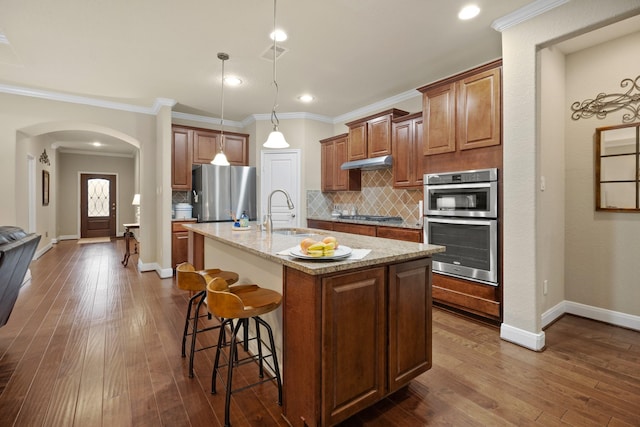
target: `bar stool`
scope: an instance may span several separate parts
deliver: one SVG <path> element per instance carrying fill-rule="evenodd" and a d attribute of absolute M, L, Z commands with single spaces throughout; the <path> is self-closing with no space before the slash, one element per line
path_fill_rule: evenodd
<path fill-rule="evenodd" d="M 206 316 L 210 319 L 211 317 L 210 313 L 200 315 L 200 309 L 206 298 L 206 286 L 207 282 L 205 277 L 220 277 L 228 284 L 232 284 L 238 281 L 238 273 L 216 269 L 197 270 L 190 264 L 185 262 L 176 267 L 177 288 L 195 293 L 189 300 L 188 307 L 185 319 L 185 325 L 182 340 L 182 357 L 186 357 L 186 341 L 188 336 L 191 336 L 189 359 L 189 377 L 193 377 L 193 364 L 195 352 L 214 347 L 208 346 L 196 349 L 196 339 L 198 333 L 219 328 L 220 325 L 212 326 L 198 329 L 198 322 L 199 318 Z M 192 313 L 193 304 L 196 303 L 195 313 Z"/>
<path fill-rule="evenodd" d="M 223 329 L 228 326 L 231 331 L 230 341 L 226 342 L 222 333 L 219 337 L 212 375 L 212 394 L 216 394 L 216 380 L 220 367 L 227 366 L 227 379 L 226 383 L 221 379 L 225 387 L 225 427 L 230 427 L 229 411 L 231 394 L 262 383 L 275 380 L 278 388 L 278 404 L 282 405 L 282 385 L 272 330 L 270 326 L 259 316 L 277 309 L 281 305 L 282 295 L 275 291 L 262 288 L 254 284 L 229 287 L 225 280 L 219 277 L 207 278 L 207 305 L 209 310 L 213 315 L 224 319 L 221 325 Z M 258 360 L 260 381 L 232 390 L 233 367 Z M 258 348 L 258 354 L 239 359 L 237 353 L 237 334 L 243 326 L 245 340 L 255 340 Z M 248 338 L 249 319 L 255 319 L 256 337 Z M 264 379 L 264 364 L 271 368 L 276 377 Z M 266 329 L 269 339 L 269 344 L 263 343 L 260 334 L 260 326 Z M 224 347 L 229 347 L 229 354 L 224 356 L 226 360 L 226 365 L 220 365 L 220 356 Z M 270 354 L 264 354 L 262 346 L 266 347 Z M 270 356 L 273 366 L 266 360 Z M 235 327 L 233 321 L 237 320 Z"/>

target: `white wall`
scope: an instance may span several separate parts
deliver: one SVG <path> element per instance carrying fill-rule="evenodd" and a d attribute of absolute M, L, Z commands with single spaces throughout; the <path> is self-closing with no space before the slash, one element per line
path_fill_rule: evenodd
<path fill-rule="evenodd" d="M 594 185 L 594 136 L 596 128 L 621 124 L 624 111 L 609 114 L 605 119 L 591 118 L 574 121 L 565 112 L 567 153 L 566 158 L 567 181 L 566 200 L 567 247 L 566 256 L 566 300 L 640 317 L 640 213 L 621 213 L 595 212 Z M 640 73 L 640 32 L 566 56 L 566 91 L 565 109 L 567 113 L 573 102 L 592 99 L 599 93 L 625 93 L 630 87 L 621 88 L 620 83 L 625 78 L 635 79 Z"/>
<path fill-rule="evenodd" d="M 535 18 L 504 30 L 502 35 L 503 47 L 503 102 L 504 182 L 504 318 L 500 337 L 534 349 L 541 349 L 544 345 L 544 334 L 541 329 L 541 315 L 543 307 L 540 288 L 542 284 L 537 269 L 537 229 L 538 177 L 540 173 L 539 156 L 541 134 L 540 130 L 537 51 L 540 46 L 608 24 L 640 11 L 640 0 L 620 0 L 603 2 L 598 0 L 581 0 L 568 2 Z"/>

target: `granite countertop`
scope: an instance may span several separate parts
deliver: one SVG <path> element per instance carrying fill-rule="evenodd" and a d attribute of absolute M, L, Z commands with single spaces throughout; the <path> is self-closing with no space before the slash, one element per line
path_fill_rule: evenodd
<path fill-rule="evenodd" d="M 403 228 L 414 229 L 422 229 L 422 223 L 417 223 L 414 221 L 408 221 L 404 220 L 400 221 L 374 221 L 358 219 L 349 219 L 327 215 L 325 216 L 315 216 L 307 217 L 307 219 L 312 220 L 319 220 L 326 221 L 347 223 L 368 225 L 379 226 L 383 226 Z"/>
<path fill-rule="evenodd" d="M 266 259 L 304 272 L 313 275 L 319 275 L 388 263 L 399 262 L 428 257 L 435 253 L 444 251 L 446 247 L 419 243 L 408 242 L 382 238 L 306 228 L 318 236 L 270 234 L 260 231 L 257 222 L 250 222 L 249 230 L 235 231 L 231 223 L 195 223 L 185 224 L 184 227 L 196 233 Z M 369 253 L 361 259 L 346 259 L 333 261 L 327 260 L 306 260 L 279 253 L 286 253 L 288 249 L 297 247 L 302 240 L 307 237 L 320 239 L 324 235 L 331 235 L 337 238 L 339 244 L 354 249 L 371 249 Z"/>

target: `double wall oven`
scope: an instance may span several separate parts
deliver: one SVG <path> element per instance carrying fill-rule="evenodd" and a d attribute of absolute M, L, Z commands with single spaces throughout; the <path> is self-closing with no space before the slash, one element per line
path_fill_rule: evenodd
<path fill-rule="evenodd" d="M 495 286 L 498 284 L 498 168 L 486 169 L 424 175 L 424 239 L 426 243 L 446 246 L 446 252 L 433 255 L 433 272 L 454 276 Z"/>

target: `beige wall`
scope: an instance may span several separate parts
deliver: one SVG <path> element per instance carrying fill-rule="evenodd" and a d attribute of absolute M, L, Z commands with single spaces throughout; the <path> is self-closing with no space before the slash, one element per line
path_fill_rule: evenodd
<path fill-rule="evenodd" d="M 55 186 L 58 190 L 56 200 L 58 220 L 56 234 L 57 238 L 80 238 L 80 207 L 79 203 L 80 193 L 80 173 L 97 173 L 112 174 L 117 176 L 116 194 L 117 198 L 116 223 L 116 233 L 121 236 L 124 231 L 122 224 L 135 222 L 135 209 L 131 204 L 135 190 L 135 165 L 134 158 L 94 155 L 88 155 L 65 153 L 58 153 L 57 181 Z"/>
<path fill-rule="evenodd" d="M 26 229 L 28 225 L 27 220 L 28 206 L 27 193 L 24 189 L 28 180 L 26 165 L 26 156 L 30 155 L 38 159 L 44 147 L 49 143 L 45 135 L 50 132 L 64 130 L 86 130 L 112 135 L 140 148 L 140 173 L 141 193 L 144 200 L 155 205 L 156 195 L 156 150 L 164 157 L 170 154 L 156 149 L 155 115 L 147 114 L 54 101 L 31 97 L 0 93 L 0 148 L 2 152 L 0 159 L 0 199 L 8 202 L 0 204 L 0 224 L 17 225 Z M 36 231 L 41 234 L 48 232 L 50 239 L 55 228 L 55 221 L 58 186 L 54 150 L 47 149 L 51 162 L 51 202 L 45 213 L 38 208 L 37 215 L 41 218 L 45 216 L 54 219 L 41 229 Z M 140 231 L 141 238 L 146 244 L 141 255 L 141 261 L 151 263 L 159 263 L 154 251 L 145 251 L 145 248 L 156 248 L 156 237 L 161 231 L 154 216 L 149 216 Z M 38 189 L 41 181 L 40 175 L 36 177 Z M 37 206 L 41 196 L 39 192 L 36 202 Z M 168 221 L 166 233 L 170 233 Z M 37 175 L 42 172 L 39 165 Z M 170 171 L 170 166 L 166 166 L 166 171 Z"/>
<path fill-rule="evenodd" d="M 558 49 L 548 48 L 540 51 L 540 109 L 540 136 L 538 189 L 537 218 L 537 274 L 544 285 L 537 288 L 542 304 L 542 310 L 546 311 L 565 300 L 565 273 L 564 269 L 565 243 L 565 146 L 564 118 L 567 114 L 564 96 L 565 90 L 565 56 Z M 547 283 L 547 291 L 545 296 L 544 287 L 545 279 Z M 545 191 L 541 186 L 544 179 Z"/>
<path fill-rule="evenodd" d="M 564 115 L 566 122 L 566 170 L 567 176 L 566 199 L 567 248 L 566 255 L 566 300 L 632 315 L 640 316 L 640 261 L 640 213 L 619 213 L 595 212 L 594 187 L 594 128 L 622 124 L 623 111 L 608 115 L 604 120 L 595 118 L 571 120 L 568 113 Z M 565 109 L 567 113 L 572 102 L 593 99 L 598 93 L 625 93 L 630 87 L 620 88 L 620 82 L 626 78 L 635 79 L 640 73 L 640 32 L 566 56 L 566 90 Z"/>
<path fill-rule="evenodd" d="M 541 329 L 541 316 L 543 307 L 540 289 L 542 285 L 537 267 L 538 263 L 538 231 L 537 216 L 540 137 L 540 129 L 537 50 L 542 46 L 551 44 L 555 41 L 593 29 L 637 13 L 640 9 L 640 0 L 621 0 L 604 2 L 597 0 L 583 0 L 568 2 L 533 19 L 504 30 L 502 35 L 503 49 L 503 82 L 504 200 L 504 320 L 500 336 L 531 348 L 540 349 L 544 344 L 544 334 Z"/>

